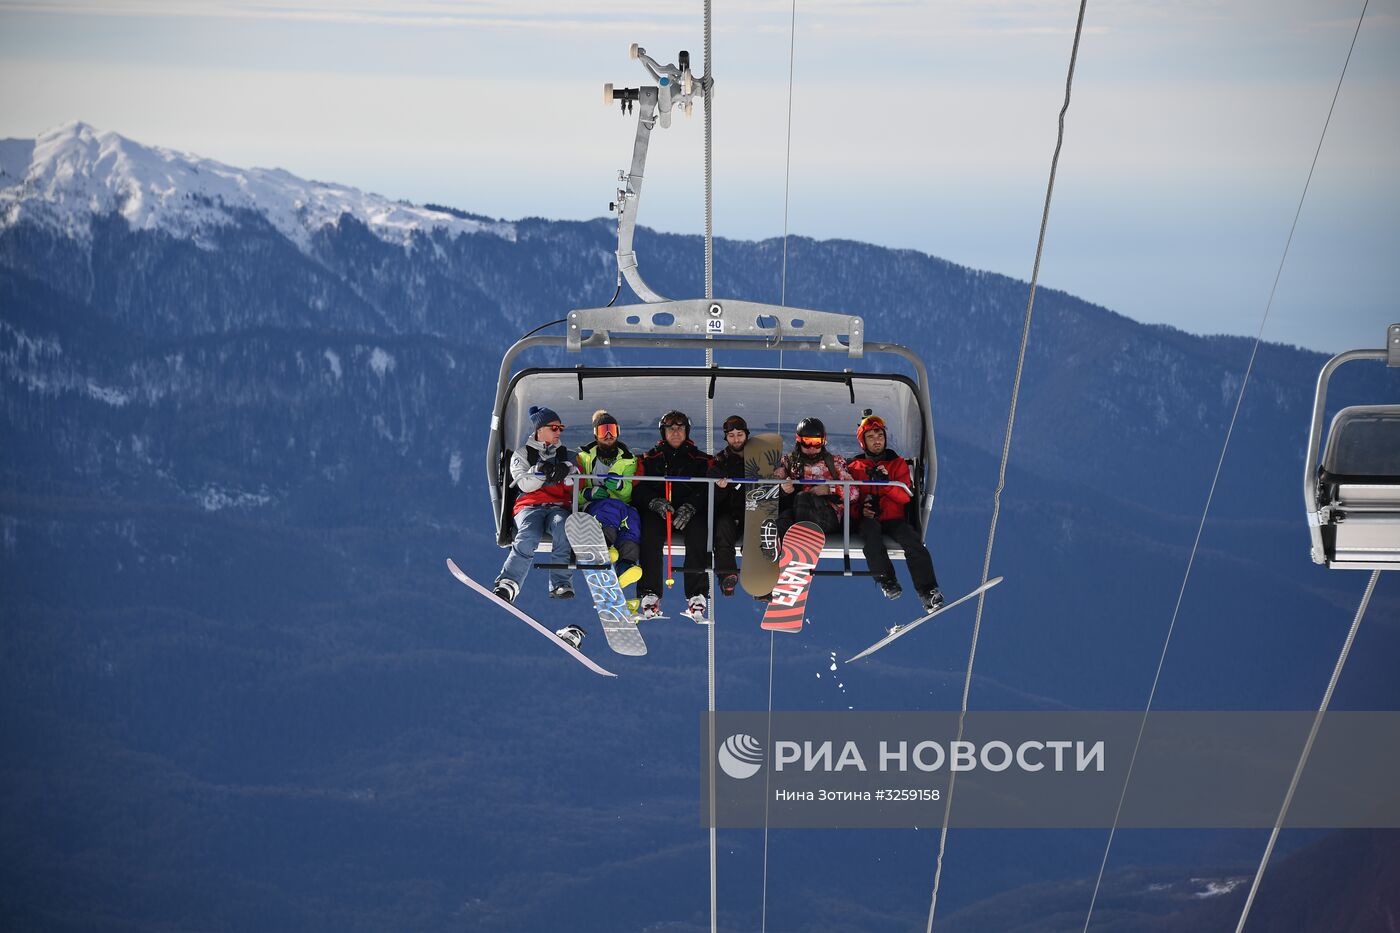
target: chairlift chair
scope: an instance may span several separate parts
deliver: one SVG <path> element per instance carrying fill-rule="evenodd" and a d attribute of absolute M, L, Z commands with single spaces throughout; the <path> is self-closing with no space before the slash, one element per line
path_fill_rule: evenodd
<path fill-rule="evenodd" d="M 1343 407 L 1334 417 L 1322 446 L 1322 434 L 1328 382 L 1341 364 L 1356 360 L 1384 360 L 1389 367 L 1400 367 L 1400 323 L 1388 327 L 1386 348 L 1375 350 L 1352 350 L 1336 356 L 1323 367 L 1318 380 L 1304 476 L 1304 493 L 1314 562 L 1333 569 L 1400 570 L 1400 403 Z"/>
<path fill-rule="evenodd" d="M 862 409 L 872 408 L 886 420 L 890 445 L 910 461 L 913 486 L 908 518 L 922 533 L 927 529 L 938 471 L 927 372 L 918 355 L 899 344 L 865 342 L 863 320 L 854 316 L 730 300 L 681 300 L 620 307 L 577 310 L 568 314 L 566 335 L 531 335 L 515 343 L 502 359 L 485 463 L 498 544 L 508 548 L 515 534 L 511 517 L 515 494 L 509 475 L 510 452 L 531 435 L 528 407 L 539 404 L 555 409 L 566 426 L 564 442 L 572 451 L 592 438 L 588 428 L 593 412 L 603 407 L 619 420 L 622 440 L 639 456 L 658 441 L 657 418 L 674 407 L 691 414 L 693 438 L 702 449 L 709 448 L 700 415 L 710 399 L 717 423 L 732 413 L 744 416 L 752 433 L 777 432 L 790 447 L 793 427 L 802 416 L 817 415 L 828 425 L 828 448 L 847 456 L 860 450 L 855 433 Z M 894 356 L 911 365 L 915 376 L 892 372 L 737 366 L 635 366 L 611 364 L 612 354 L 599 363 L 514 369 L 524 350 L 561 347 L 567 352 L 603 356 L 597 351 L 643 349 L 661 352 L 715 350 L 836 353 L 859 359 L 868 354 Z M 854 526 L 851 557 L 863 558 Z M 891 558 L 902 559 L 900 546 L 888 541 Z M 843 556 L 844 548 L 832 545 L 823 556 Z M 725 441 L 719 436 L 712 446 L 721 448 Z"/>

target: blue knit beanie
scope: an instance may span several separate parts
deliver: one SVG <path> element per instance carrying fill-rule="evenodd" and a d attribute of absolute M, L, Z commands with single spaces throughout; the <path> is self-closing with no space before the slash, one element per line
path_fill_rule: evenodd
<path fill-rule="evenodd" d="M 538 406 L 531 406 L 528 411 L 529 418 L 532 422 L 535 430 L 547 424 L 560 422 L 560 418 L 556 412 L 548 407 Z"/>

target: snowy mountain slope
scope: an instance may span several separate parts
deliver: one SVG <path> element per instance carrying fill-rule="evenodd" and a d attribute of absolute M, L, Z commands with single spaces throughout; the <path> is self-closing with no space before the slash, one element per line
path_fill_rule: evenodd
<path fill-rule="evenodd" d="M 254 210 L 304 252 L 310 253 L 312 235 L 348 213 L 384 241 L 409 246 L 415 233 L 444 229 L 449 235 L 488 232 L 513 240 L 514 225 L 479 221 L 398 202 L 346 186 L 305 180 L 280 169 L 244 169 L 163 148 L 146 146 L 112 132 L 102 132 L 82 122 L 72 122 L 42 133 L 36 140 L 0 139 L 0 228 L 26 221 L 38 222 L 71 238 L 84 239 L 90 236 L 93 216 L 120 213 L 133 230 L 157 230 L 201 242 L 204 231 L 234 223 L 233 211 Z"/>

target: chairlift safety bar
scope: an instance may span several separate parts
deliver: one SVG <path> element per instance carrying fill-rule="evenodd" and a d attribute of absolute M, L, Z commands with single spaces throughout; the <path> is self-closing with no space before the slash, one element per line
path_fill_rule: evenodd
<path fill-rule="evenodd" d="M 913 497 L 913 490 L 901 482 L 895 481 L 819 479 L 810 480 L 789 478 L 724 478 L 726 482 L 738 485 L 759 485 L 778 486 L 789 484 L 796 486 L 839 486 L 843 488 L 854 486 L 883 487 L 898 487 Z M 662 476 L 637 475 L 618 478 L 625 482 L 655 482 L 705 484 L 707 488 L 707 550 L 713 554 L 714 504 L 714 490 L 721 479 L 708 477 Z M 837 573 L 846 576 L 858 575 L 851 567 L 850 522 L 849 493 L 843 492 L 842 497 L 847 506 L 842 509 L 842 542 L 841 553 L 843 569 Z M 565 484 L 576 487 L 579 481 L 595 480 L 603 477 L 580 474 L 572 474 L 564 480 Z M 571 512 L 577 514 L 579 507 L 579 496 L 574 494 L 571 498 Z M 538 565 L 549 568 L 555 565 Z"/>

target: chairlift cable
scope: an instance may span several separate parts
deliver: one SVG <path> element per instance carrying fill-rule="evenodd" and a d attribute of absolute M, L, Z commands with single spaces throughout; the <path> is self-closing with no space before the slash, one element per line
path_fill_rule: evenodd
<path fill-rule="evenodd" d="M 714 606 L 715 576 L 712 566 L 707 570 L 710 598 L 706 611 L 708 618 L 707 647 L 708 748 L 709 788 L 709 810 L 710 926 L 712 933 L 718 932 L 717 889 L 716 768 L 716 734 L 715 725 L 716 703 L 716 651 Z M 702 79 L 704 118 L 704 127 L 705 299 L 713 300 L 713 260 L 712 97 L 712 27 L 711 0 L 704 0 L 704 75 Z M 707 395 L 705 406 L 707 444 L 712 434 L 713 424 L 713 400 Z M 713 344 L 706 344 L 705 362 L 707 369 L 714 366 Z"/>
<path fill-rule="evenodd" d="M 791 152 L 793 91 L 794 85 L 796 0 L 792 0 L 790 26 L 789 80 L 786 121 L 783 230 L 783 238 L 780 279 L 780 306 L 786 307 L 787 270 L 788 262 Z M 779 354 L 779 370 L 783 370 L 783 352 L 781 344 L 782 325 L 780 320 L 777 330 L 777 338 Z M 782 402 L 783 380 L 780 379 L 778 385 L 778 424 L 782 425 Z"/>
<path fill-rule="evenodd" d="M 1059 159 L 1064 141 L 1065 120 L 1071 99 L 1072 85 L 1087 4 L 1087 0 L 1081 0 L 1066 78 L 1064 100 L 1058 116 L 1057 142 L 1053 152 L 1030 285 L 1002 450 L 997 483 L 993 498 L 993 513 L 990 521 L 981 580 L 983 586 L 990 580 L 990 567 L 1005 481 L 1019 395 L 1030 331 L 1035 297 Z M 950 776 L 947 802 L 944 808 L 931 899 L 926 930 L 932 933 L 946 845 L 956 777 L 954 772 Z M 962 740 L 969 704 L 971 680 L 986 597 L 984 593 L 979 595 L 970 646 L 957 730 L 957 740 Z"/>
<path fill-rule="evenodd" d="M 1364 616 L 1381 571 L 1373 570 L 1350 629 L 1345 639 L 1297 764 L 1279 812 L 1255 875 L 1236 929 L 1236 933 L 1243 933 L 1254 900 L 1312 749 L 1323 719 L 1329 707 L 1334 691 L 1355 639 L 1360 624 Z"/>
<path fill-rule="evenodd" d="M 786 307 L 787 268 L 788 252 L 793 89 L 794 83 L 796 0 L 792 0 L 790 23 L 789 77 L 786 124 L 785 172 L 783 226 L 783 240 L 780 279 L 780 305 Z M 765 784 L 761 917 L 760 933 L 766 933 L 769 838 L 769 798 L 766 775 Z M 770 662 L 768 674 L 768 710 L 766 747 L 771 745 L 772 702 L 774 675 L 775 632 L 770 631 Z M 782 425 L 783 379 L 778 379 L 778 426 Z M 783 370 L 783 355 L 780 321 L 778 331 L 779 372 Z"/>
<path fill-rule="evenodd" d="M 1187 563 L 1140 724 L 1137 739 L 1130 757 L 1123 785 L 1082 930 L 1087 933 L 1097 899 L 1147 721 L 1155 696 L 1208 515 L 1261 343 L 1281 276 L 1330 124 L 1369 1 L 1365 0 L 1334 93 L 1295 212 L 1243 377 Z"/>

